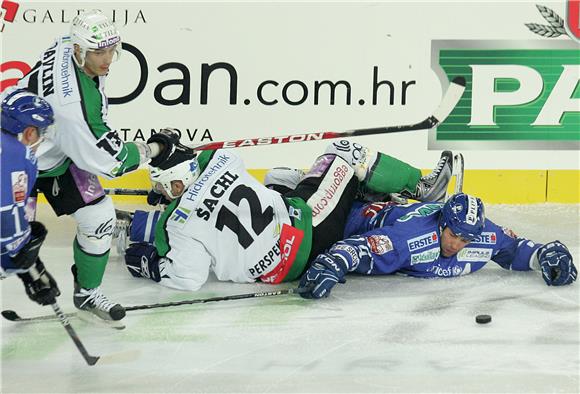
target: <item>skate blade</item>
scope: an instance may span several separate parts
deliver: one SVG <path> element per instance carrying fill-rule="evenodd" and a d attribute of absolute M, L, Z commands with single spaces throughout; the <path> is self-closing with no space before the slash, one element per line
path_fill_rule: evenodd
<path fill-rule="evenodd" d="M 453 165 L 452 178 L 455 177 L 455 186 L 451 195 L 449 192 L 449 190 L 447 190 L 444 201 L 447 201 L 451 196 L 455 194 L 462 193 L 463 191 L 464 166 L 464 160 L 463 155 L 460 153 L 453 156 Z"/>
<path fill-rule="evenodd" d="M 82 320 L 90 324 L 95 324 L 104 327 L 112 328 L 118 330 L 122 330 L 126 328 L 126 327 L 122 320 L 117 321 L 100 319 L 101 318 L 90 312 L 82 310 L 78 310 L 78 317 Z"/>

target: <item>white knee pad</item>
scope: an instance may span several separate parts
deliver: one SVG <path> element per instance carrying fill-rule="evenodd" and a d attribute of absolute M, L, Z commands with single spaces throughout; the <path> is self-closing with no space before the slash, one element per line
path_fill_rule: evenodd
<path fill-rule="evenodd" d="M 111 248 L 112 236 L 116 223 L 116 218 L 114 206 L 111 198 L 107 195 L 103 200 L 96 204 L 87 206 L 79 209 L 72 215 L 77 222 L 77 240 L 83 251 L 90 254 L 99 255 L 105 253 Z"/>
<path fill-rule="evenodd" d="M 371 150 L 357 143 L 344 139 L 331 143 L 324 153 L 337 155 L 343 159 L 355 170 L 355 174 L 359 181 L 364 181 L 369 171 L 378 158 L 377 152 Z"/>

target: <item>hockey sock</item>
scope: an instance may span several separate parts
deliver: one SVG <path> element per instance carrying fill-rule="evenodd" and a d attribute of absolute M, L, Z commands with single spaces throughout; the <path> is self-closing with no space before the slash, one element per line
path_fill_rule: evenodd
<path fill-rule="evenodd" d="M 397 159 L 382 153 L 378 153 L 378 158 L 368 172 L 364 182 L 367 188 L 374 192 L 383 193 L 397 193 L 405 190 L 414 191 L 421 177 L 421 172 L 418 168 L 413 167 L 408 164 Z"/>
<path fill-rule="evenodd" d="M 75 237 L 75 239 L 73 245 L 73 256 L 75 264 L 77 268 L 77 282 L 82 287 L 91 289 L 100 286 L 104 275 L 105 269 L 109 256 L 109 250 L 103 254 L 99 255 L 94 255 L 84 252 Z"/>

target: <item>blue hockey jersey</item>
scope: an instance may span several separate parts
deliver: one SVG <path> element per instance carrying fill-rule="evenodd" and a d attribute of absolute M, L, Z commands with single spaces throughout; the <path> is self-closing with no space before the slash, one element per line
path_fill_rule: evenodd
<path fill-rule="evenodd" d="M 11 257 L 15 256 L 30 239 L 30 228 L 28 219 L 25 212 L 25 208 L 36 179 L 37 173 L 36 159 L 32 151 L 16 139 L 13 135 L 0 133 L 0 184 L 1 204 L 0 208 L 1 224 L 0 230 L 1 236 L 0 244 L 1 252 L 1 265 L 0 276 L 12 273 L 20 272 L 12 263 Z"/>
<path fill-rule="evenodd" d="M 450 257 L 443 257 L 440 252 L 441 231 L 438 224 L 442 203 L 420 203 L 405 205 L 395 205 L 391 203 L 356 204 L 351 211 L 344 235 L 345 239 L 335 244 L 328 253 L 341 259 L 347 264 L 349 271 L 370 275 L 401 273 L 416 277 L 451 277 L 463 275 L 479 270 L 489 261 L 493 261 L 506 269 L 525 271 L 533 269 L 533 265 L 537 260 L 535 251 L 543 245 L 518 237 L 510 230 L 499 226 L 486 218 L 483 232 L 479 238 L 471 242 L 458 253 Z"/>

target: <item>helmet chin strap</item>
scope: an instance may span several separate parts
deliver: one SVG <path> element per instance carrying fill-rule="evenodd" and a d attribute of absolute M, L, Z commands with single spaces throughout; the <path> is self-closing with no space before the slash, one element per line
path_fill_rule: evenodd
<path fill-rule="evenodd" d="M 29 145 L 29 148 L 33 150 L 37 148 L 44 140 L 45 138 L 44 136 L 40 136 L 38 140 L 34 143 Z"/>

